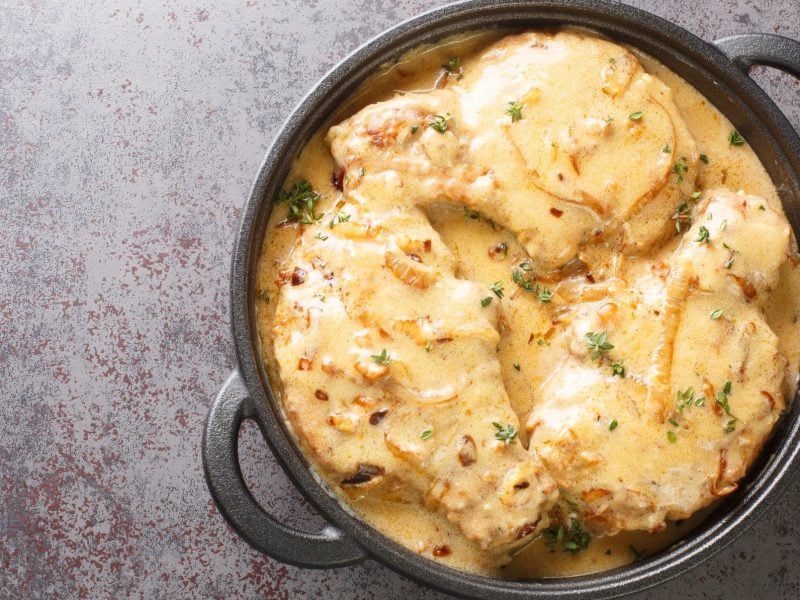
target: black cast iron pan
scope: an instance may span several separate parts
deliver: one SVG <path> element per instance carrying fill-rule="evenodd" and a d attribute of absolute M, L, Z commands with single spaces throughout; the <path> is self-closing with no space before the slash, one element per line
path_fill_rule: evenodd
<path fill-rule="evenodd" d="M 293 160 L 310 137 L 368 76 L 412 48 L 460 32 L 491 29 L 551 28 L 570 25 L 592 28 L 618 42 L 630 44 L 655 57 L 696 87 L 731 120 L 757 153 L 777 187 L 796 237 L 800 232 L 800 140 L 787 119 L 746 73 L 755 64 L 774 66 L 800 77 L 800 42 L 769 34 L 739 35 L 708 43 L 679 27 L 641 10 L 604 0 L 514 1 L 467 0 L 425 13 L 384 32 L 351 54 L 320 80 L 288 118 L 263 161 L 246 205 L 233 257 L 230 294 L 233 333 L 239 365 L 226 382 L 208 414 L 202 451 L 207 483 L 218 508 L 231 525 L 252 547 L 281 561 L 299 566 L 321 568 L 337 567 L 372 558 L 420 582 L 457 595 L 496 600 L 526 598 L 607 598 L 639 591 L 679 575 L 715 553 L 738 536 L 774 502 L 800 467 L 800 403 L 794 402 L 740 489 L 723 503 L 707 521 L 673 547 L 631 565 L 598 574 L 570 578 L 529 581 L 507 581 L 462 573 L 407 550 L 359 520 L 313 472 L 289 433 L 259 358 L 254 313 L 253 280 L 268 217 Z M 254 419 L 289 477 L 329 523 L 320 532 L 303 532 L 281 524 L 260 508 L 245 485 L 238 461 L 238 432 L 244 419 Z"/>

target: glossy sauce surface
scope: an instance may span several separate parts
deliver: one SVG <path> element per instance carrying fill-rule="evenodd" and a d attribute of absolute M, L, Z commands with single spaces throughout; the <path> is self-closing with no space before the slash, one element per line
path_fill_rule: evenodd
<path fill-rule="evenodd" d="M 476 187 L 457 193 L 473 199 L 467 208 L 450 202 L 428 202 L 409 217 L 373 218 L 370 211 L 392 211 L 392 197 L 384 206 L 357 207 L 352 220 L 336 216 L 347 208 L 334 176 L 338 169 L 325 138 L 326 126 L 308 143 L 293 168 L 286 187 L 300 178 L 321 193 L 317 213 L 326 215 L 313 236 L 285 223 L 286 211 L 280 204 L 272 215 L 257 278 L 257 311 L 266 367 L 277 390 L 283 390 L 288 418 L 301 444 L 329 478 L 340 480 L 347 464 L 360 461 L 371 440 L 360 433 L 365 421 L 382 421 L 387 410 L 396 421 L 385 421 L 386 457 L 374 461 L 389 474 L 362 483 L 342 485 L 343 496 L 366 521 L 411 549 L 464 570 L 513 577 L 551 577 L 596 572 L 632 562 L 637 556 L 655 552 L 686 534 L 708 510 L 659 532 L 618 531 L 633 522 L 655 531 L 665 514 L 681 520 L 710 504 L 713 498 L 686 500 L 685 507 L 673 505 L 656 519 L 648 510 L 639 515 L 621 495 L 614 511 L 606 505 L 594 511 L 597 530 L 616 535 L 594 536 L 586 549 L 572 554 L 559 546 L 551 550 L 552 537 L 539 535 L 545 522 L 536 521 L 537 533 L 523 542 L 497 542 L 505 534 L 511 539 L 520 520 L 513 514 L 548 506 L 560 495 L 548 472 L 568 471 L 557 478 L 561 498 L 566 496 L 561 482 L 576 486 L 587 506 L 618 491 L 582 482 L 593 474 L 563 451 L 562 424 L 571 422 L 580 439 L 595 439 L 605 454 L 603 461 L 623 474 L 640 468 L 632 448 L 638 443 L 665 447 L 654 456 L 671 455 L 650 467 L 655 474 L 673 469 L 677 463 L 705 465 L 703 435 L 711 440 L 730 418 L 699 411 L 700 405 L 671 417 L 682 421 L 673 428 L 663 422 L 640 429 L 640 439 L 625 438 L 627 409 L 618 399 L 645 395 L 644 386 L 662 374 L 654 373 L 651 358 L 660 352 L 654 340 L 665 338 L 666 325 L 637 311 L 652 296 L 671 293 L 682 265 L 694 265 L 694 277 L 703 282 L 705 293 L 683 300 L 683 333 L 673 335 L 680 341 L 729 317 L 730 325 L 718 334 L 720 348 L 726 335 L 747 327 L 752 349 L 742 358 L 733 347 L 728 354 L 708 358 L 683 347 L 680 373 L 696 370 L 698 378 L 709 374 L 708 406 L 719 395 L 723 380 L 747 364 L 752 371 L 773 369 L 757 381 L 776 381 L 780 389 L 768 392 L 774 403 L 766 413 L 756 402 L 751 414 L 736 414 L 753 432 L 744 444 L 723 446 L 728 459 L 716 479 L 720 486 L 734 485 L 781 410 L 774 405 L 795 390 L 798 358 L 797 298 L 800 290 L 796 261 L 784 261 L 773 281 L 766 275 L 764 299 L 757 308 L 716 283 L 718 272 L 705 273 L 709 253 L 694 243 L 699 223 L 681 237 L 668 219 L 665 232 L 662 222 L 646 222 L 626 239 L 642 239 L 641 248 L 621 256 L 608 244 L 597 251 L 585 246 L 585 232 L 592 230 L 591 212 L 610 215 L 625 226 L 616 208 L 595 205 L 590 211 L 568 199 L 599 196 L 590 192 L 606 187 L 604 169 L 621 170 L 624 161 L 605 166 L 585 161 L 580 177 L 563 182 L 548 176 L 568 166 L 556 150 L 563 142 L 546 140 L 555 151 L 541 154 L 542 143 L 527 145 L 544 127 L 537 128 L 534 114 L 518 123 L 487 102 L 484 94 L 467 92 L 451 128 L 469 131 L 475 161 L 489 163 L 502 179 L 508 139 L 496 136 L 497 126 L 520 138 L 514 142 L 527 166 L 539 175 L 535 189 L 506 184 L 507 213 L 491 214 L 491 218 L 476 208 Z M 654 173 L 627 180 L 618 197 L 620 215 L 645 192 L 625 193 L 650 181 L 665 178 L 673 188 L 665 200 L 671 214 L 677 202 L 695 190 L 702 194 L 694 212 L 697 221 L 701 215 L 717 236 L 735 236 L 739 222 L 743 228 L 758 226 L 762 219 L 766 242 L 755 240 L 746 252 L 758 274 L 777 264 L 771 250 L 792 244 L 775 189 L 748 145 L 733 146 L 727 140 L 733 128 L 725 118 L 682 79 L 650 58 L 637 54 L 652 80 L 643 79 L 643 86 L 667 85 L 686 130 L 646 129 L 642 149 L 648 148 L 646 135 L 657 135 L 674 151 L 685 146 L 691 179 L 684 180 L 671 174 L 676 159 L 671 152 L 656 152 L 650 163 Z M 420 253 L 419 262 L 434 274 L 403 262 L 404 256 L 385 260 L 413 285 L 451 269 L 450 287 L 438 297 L 435 284 L 409 292 L 408 303 L 418 302 L 420 293 L 429 294 L 428 301 L 444 302 L 439 318 L 421 325 L 418 317 L 399 327 L 411 341 L 381 327 L 376 337 L 368 331 L 370 321 L 384 319 L 383 313 L 403 313 L 404 292 L 380 296 L 390 284 L 373 288 L 356 280 L 327 295 L 325 280 L 352 277 L 359 269 L 368 280 L 375 263 L 360 257 L 364 221 L 386 228 L 406 228 L 412 243 L 416 230 L 432 225 L 438 237 L 407 255 Z M 448 482 L 478 491 L 490 478 L 464 474 L 435 451 L 447 422 L 461 424 L 472 419 L 518 424 L 517 444 L 500 444 L 491 429 L 468 429 L 488 474 L 497 468 L 501 474 L 525 466 L 524 482 L 527 496 L 513 501 L 507 531 L 494 508 L 483 513 L 442 490 L 433 504 L 424 488 L 437 469 L 447 472 Z M 456 55 L 465 67 L 464 89 L 482 77 L 492 81 L 490 68 L 479 72 L 468 69 L 500 34 L 475 35 L 417 51 L 363 86 L 331 121 L 336 123 L 374 102 L 391 99 L 397 90 L 428 90 L 442 77 L 441 65 Z M 450 414 L 443 410 L 426 422 L 426 412 L 402 410 L 368 394 L 355 407 L 353 377 L 339 381 L 327 377 L 340 368 L 340 357 L 333 355 L 326 371 L 325 348 L 335 348 L 338 336 L 365 340 L 362 346 L 351 351 L 356 356 L 356 371 L 377 387 L 385 375 L 379 360 L 380 349 L 391 348 L 388 372 L 398 382 L 391 394 L 400 395 L 413 388 L 416 402 L 435 402 L 460 397 Z M 325 370 L 312 385 L 285 366 L 296 360 L 292 344 L 304 344 L 302 331 L 293 322 L 289 305 L 310 302 L 314 305 L 307 311 L 311 323 L 317 316 L 334 314 L 326 326 L 321 317 L 318 352 L 309 358 L 308 368 Z M 343 184 L 353 194 L 375 199 L 392 187 L 368 164 L 363 173 L 350 168 L 344 177 L 359 178 Z M 572 347 L 576 336 L 584 347 L 583 333 L 606 327 L 616 348 L 600 359 L 607 371 Z M 581 415 L 572 416 L 577 405 L 569 394 L 588 386 L 609 391 L 595 420 L 601 427 L 582 421 Z M 553 294 L 553 301 L 543 302 L 517 285 L 512 274 L 535 251 L 536 270 L 542 274 L 536 283 Z M 447 165 L 450 139 L 426 127 L 418 134 L 431 161 Z M 588 128 L 620 128 L 631 108 L 624 106 L 604 124 L 586 121 Z M 747 388 L 754 375 L 736 379 L 731 398 L 747 390 L 748 397 L 757 397 L 761 386 Z M 598 300 L 581 286 L 621 280 L 620 289 L 605 290 Z M 305 272 L 296 286 L 299 253 L 319 267 L 319 277 Z M 572 273 L 562 270 L 572 253 L 579 252 L 584 267 Z M 631 149 L 623 143 L 630 127 L 605 135 L 622 136 L 613 155 L 622 156 Z M 610 374 L 614 360 L 626 367 L 625 386 Z M 486 356 L 496 356 L 497 366 L 471 378 L 464 375 L 482 369 Z M 595 321 L 612 305 L 614 314 L 631 310 L 631 317 L 612 316 L 608 323 Z M 531 195 L 567 198 L 568 202 L 542 201 L 525 208 Z M 541 459 L 521 457 L 531 435 Z M 676 389 L 680 391 L 690 384 L 676 378 L 668 381 L 670 403 Z M 648 115 L 670 111 L 635 99 Z M 435 323 L 451 332 L 440 337 L 427 331 Z M 762 311 L 775 338 L 762 334 Z M 486 406 L 477 407 L 480 397 L 500 396 Z M 732 193 L 741 190 L 756 200 L 738 200 Z M 631 422 L 651 409 L 632 409 Z M 654 486 L 653 498 L 660 499 L 665 485 Z M 646 397 L 657 404 L 661 396 L 651 390 Z M 315 395 L 316 404 L 292 399 Z M 357 304 L 361 321 L 349 321 Z M 542 92 L 526 92 L 533 104 Z M 351 299 L 361 291 L 366 295 L 361 303 Z M 506 294 L 491 292 L 498 281 Z M 736 215 L 734 208 L 740 202 L 749 203 Z M 718 242 L 713 252 L 720 252 L 720 261 L 726 259 Z M 696 450 L 687 441 L 700 436 Z M 709 325 L 708 315 L 723 310 Z M 354 143 L 343 129 L 344 144 Z M 490 298 L 484 311 L 474 308 Z M 726 220 L 720 211 L 734 210 Z M 736 268 L 747 266 L 743 255 Z M 318 424 L 332 425 L 330 434 Z M 680 436 L 675 443 L 665 432 Z M 646 98 L 658 97 L 660 87 Z M 782 359 L 772 358 L 776 347 Z M 374 473 L 355 473 L 368 479 Z"/>

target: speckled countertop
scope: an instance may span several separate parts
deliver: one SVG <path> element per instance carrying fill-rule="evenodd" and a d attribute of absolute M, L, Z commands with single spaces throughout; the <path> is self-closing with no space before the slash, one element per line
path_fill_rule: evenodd
<path fill-rule="evenodd" d="M 204 3 L 162 0 L 30 1 L 0 0 L 0 469 L 0 598 L 444 598 L 372 562 L 328 572 L 288 568 L 254 552 L 226 526 L 207 495 L 198 451 L 206 408 L 234 363 L 227 311 L 229 259 L 244 198 L 258 165 L 278 127 L 307 88 L 335 62 L 383 28 L 440 3 L 421 0 L 293 1 L 233 0 Z M 773 513 L 725 551 L 683 577 L 638 598 L 799 598 L 800 482 L 779 501 Z M 739 32 L 766 31 L 800 38 L 800 0 L 747 1 L 642 0 L 634 2 L 708 39 Z M 321 524 L 272 459 L 254 425 L 242 433 L 241 452 L 246 477 L 265 506 L 288 523 L 311 528 Z M 758 69 L 754 75 L 800 129 L 800 85 L 788 76 Z"/>

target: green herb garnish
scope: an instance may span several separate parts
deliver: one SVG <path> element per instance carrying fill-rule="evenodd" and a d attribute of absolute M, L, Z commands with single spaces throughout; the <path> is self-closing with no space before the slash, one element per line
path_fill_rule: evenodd
<path fill-rule="evenodd" d="M 386 348 L 383 348 L 380 354 L 376 355 L 371 355 L 372 360 L 377 364 L 384 365 L 388 364 L 391 360 L 391 358 L 388 354 Z"/>
<path fill-rule="evenodd" d="M 680 161 L 675 163 L 673 169 L 674 173 L 676 174 L 678 183 L 680 183 L 684 180 L 684 176 L 688 173 L 688 166 L 685 156 L 681 156 Z"/>
<path fill-rule="evenodd" d="M 287 217 L 288 221 L 304 224 L 311 224 L 322 218 L 314 213 L 314 209 L 316 205 L 321 197 L 320 193 L 313 190 L 310 182 L 306 180 L 299 180 L 292 187 L 282 192 L 279 197 L 279 202 L 288 202 L 289 207 Z"/>
<path fill-rule="evenodd" d="M 716 404 L 722 407 L 727 415 L 731 418 L 726 424 L 723 430 L 725 433 L 729 433 L 735 430 L 737 420 L 739 419 L 731 413 L 729 402 L 729 396 L 731 392 L 731 383 L 728 379 L 724 385 L 722 391 L 717 393 Z"/>
<path fill-rule="evenodd" d="M 539 301 L 545 304 L 549 304 L 551 301 L 553 296 L 553 292 L 549 289 L 544 287 L 540 287 L 536 292 Z"/>
<path fill-rule="evenodd" d="M 683 391 L 677 390 L 677 401 L 678 399 L 677 407 L 681 413 L 687 408 L 691 406 L 694 400 L 694 395 L 693 388 L 690 387 Z"/>
<path fill-rule="evenodd" d="M 710 237 L 708 229 L 704 226 L 700 226 L 698 236 L 698 238 L 694 240 L 695 242 L 702 243 L 710 244 Z"/>
<path fill-rule="evenodd" d="M 513 425 L 509 424 L 504 427 L 504 426 L 497 422 L 493 422 L 493 426 L 496 428 L 495 439 L 502 441 L 507 445 L 513 443 L 518 433 L 516 429 Z"/>
<path fill-rule="evenodd" d="M 609 431 L 613 431 L 614 430 L 618 427 L 618 423 L 616 419 L 612 419 L 610 423 L 609 424 L 609 428 L 608 426 Z"/>
<path fill-rule="evenodd" d="M 461 79 L 463 76 L 463 69 L 460 63 L 460 57 L 452 57 L 441 67 L 450 75 L 454 75 L 457 79 Z"/>
<path fill-rule="evenodd" d="M 427 430 L 423 431 L 420 437 L 423 440 L 427 440 L 431 438 L 433 434 L 433 433 L 432 429 L 426 429 Z"/>
<path fill-rule="evenodd" d="M 682 229 L 685 225 L 688 230 L 692 223 L 691 212 L 687 203 L 684 202 L 677 207 L 671 218 L 675 221 L 676 232 L 681 233 Z"/>
<path fill-rule="evenodd" d="M 728 140 L 731 146 L 741 146 L 745 144 L 745 140 L 737 130 L 733 130 L 728 136 Z"/>
<path fill-rule="evenodd" d="M 709 164 L 709 160 L 707 156 L 708 155 L 702 154 L 699 155 L 699 160 L 705 164 Z"/>
<path fill-rule="evenodd" d="M 710 317 L 712 320 L 716 320 L 720 318 L 723 314 L 724 313 L 724 309 L 720 308 L 718 308 L 711 313 Z"/>
<path fill-rule="evenodd" d="M 485 308 L 486 307 L 490 305 L 492 301 L 493 300 L 491 296 L 488 296 L 481 299 L 481 306 Z"/>
<path fill-rule="evenodd" d="M 504 295 L 504 287 L 502 281 L 496 281 L 489 287 L 490 291 L 494 293 L 498 298 L 502 299 Z"/>
<path fill-rule="evenodd" d="M 735 418 L 730 411 L 729 398 L 731 391 L 732 386 L 730 381 L 728 379 L 724 385 L 722 391 L 717 393 L 717 396 L 715 402 L 718 405 L 722 407 L 727 415 Z"/>
<path fill-rule="evenodd" d="M 428 126 L 440 133 L 443 134 L 448 130 L 448 118 L 441 115 L 435 115 L 433 119 L 428 122 Z"/>
<path fill-rule="evenodd" d="M 511 117 L 512 123 L 520 120 L 523 118 L 522 113 L 523 104 L 517 101 L 509 101 L 507 104 L 506 110 L 505 112 Z"/>
<path fill-rule="evenodd" d="M 723 247 L 729 251 L 729 256 L 725 261 L 723 266 L 727 269 L 731 269 L 735 259 L 735 256 L 738 252 L 723 242 Z"/>
<path fill-rule="evenodd" d="M 641 119 L 643 117 L 644 113 L 643 111 L 635 111 L 629 115 L 630 120 L 637 121 Z"/>
<path fill-rule="evenodd" d="M 563 525 L 559 525 L 558 527 L 551 527 L 541 531 L 545 540 L 545 545 L 553 551 L 562 543 L 565 531 Z"/>
<path fill-rule="evenodd" d="M 341 210 L 337 210 L 335 214 L 333 219 L 329 223 L 329 228 L 332 229 L 337 224 L 348 222 L 350 221 L 351 215 Z"/>
<path fill-rule="evenodd" d="M 526 276 L 525 273 L 532 271 L 533 267 L 528 261 L 519 262 L 518 268 L 512 269 L 512 281 L 521 288 L 526 291 L 535 294 L 541 303 L 548 304 L 552 301 L 553 295 L 552 290 L 538 284 L 532 276 Z"/>
<path fill-rule="evenodd" d="M 572 517 L 568 528 L 563 525 L 552 526 L 542 531 L 546 546 L 553 552 L 559 545 L 565 553 L 575 554 L 588 548 L 591 538 L 590 534 L 584 530 L 579 520 Z"/>
<path fill-rule="evenodd" d="M 611 343 L 607 342 L 607 334 L 604 330 L 603 332 L 589 332 L 585 334 L 586 343 L 592 360 L 596 360 L 615 347 Z"/>

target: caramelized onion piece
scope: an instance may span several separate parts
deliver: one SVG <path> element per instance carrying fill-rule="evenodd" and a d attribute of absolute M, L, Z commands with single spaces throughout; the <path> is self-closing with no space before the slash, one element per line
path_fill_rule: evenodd
<path fill-rule="evenodd" d="M 384 467 L 367 463 L 359 463 L 357 470 L 355 473 L 346 478 L 341 481 L 342 485 L 359 485 L 369 482 L 374 478 L 383 476 L 386 473 Z"/>
<path fill-rule="evenodd" d="M 474 464 L 477 460 L 477 448 L 474 439 L 469 435 L 464 435 L 459 442 L 458 457 L 462 466 L 466 467 Z"/>
<path fill-rule="evenodd" d="M 671 405 L 671 393 L 670 380 L 672 368 L 672 358 L 675 341 L 688 291 L 689 282 L 688 269 L 680 262 L 670 275 L 667 285 L 661 334 L 652 356 L 649 376 L 646 405 L 651 410 L 660 417 L 661 421 L 666 421 Z"/>
<path fill-rule="evenodd" d="M 388 409 L 382 409 L 372 413 L 369 418 L 369 423 L 374 426 L 379 424 L 388 413 Z"/>
<path fill-rule="evenodd" d="M 306 274 L 305 270 L 301 269 L 300 267 L 296 267 L 293 271 L 291 277 L 291 282 L 292 286 L 296 286 L 302 284 L 305 280 Z"/>
<path fill-rule="evenodd" d="M 738 487 L 738 483 L 725 481 L 725 472 L 727 468 L 727 453 L 725 449 L 721 449 L 720 452 L 717 477 L 712 485 L 711 490 L 712 494 L 718 497 L 728 495 L 735 491 Z"/>
<path fill-rule="evenodd" d="M 386 252 L 385 257 L 385 263 L 387 267 L 398 279 L 409 285 L 422 289 L 426 289 L 432 285 L 437 279 L 437 274 L 435 270 L 414 260 L 403 253 L 391 250 Z"/>
<path fill-rule="evenodd" d="M 521 539 L 535 532 L 538 525 L 541 519 L 537 519 L 534 521 L 528 522 L 520 528 L 517 532 L 515 536 L 516 539 Z"/>

